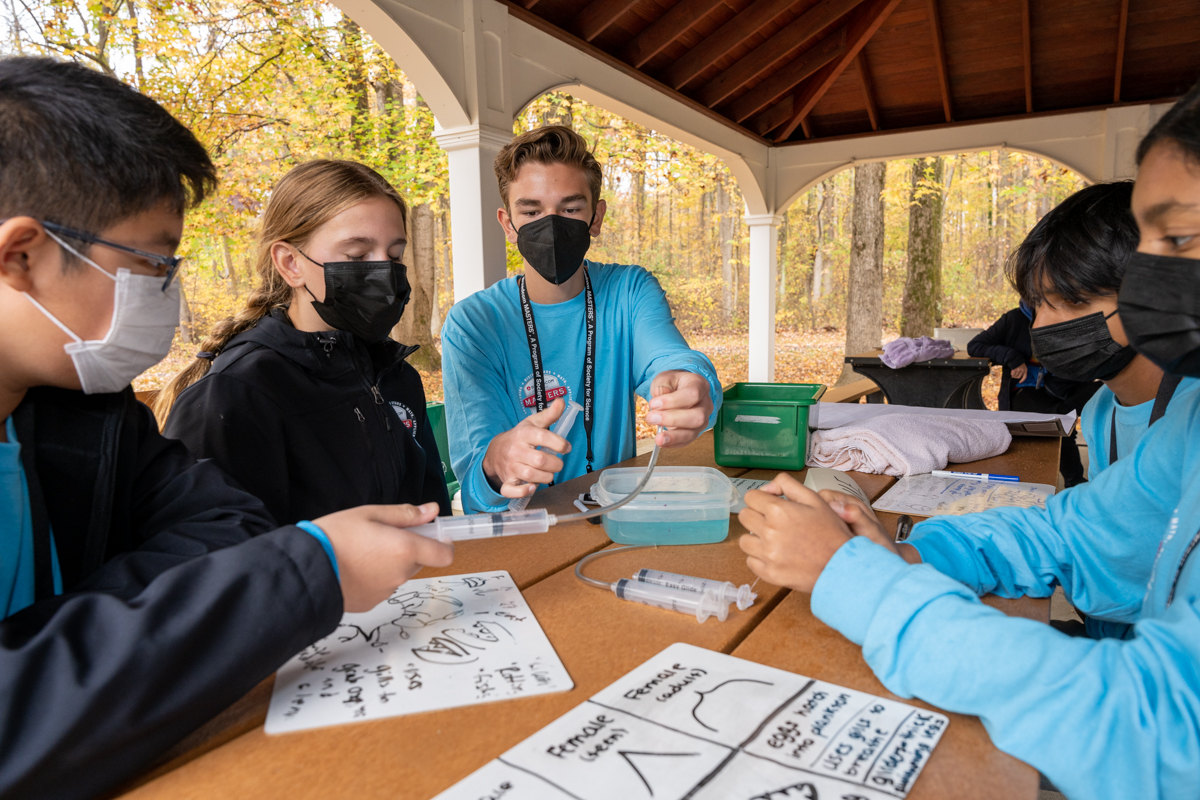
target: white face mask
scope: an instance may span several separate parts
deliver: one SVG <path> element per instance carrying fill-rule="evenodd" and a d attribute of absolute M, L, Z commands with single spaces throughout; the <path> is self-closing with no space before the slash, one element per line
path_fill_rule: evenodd
<path fill-rule="evenodd" d="M 120 268 L 114 276 L 47 230 L 48 235 L 68 251 L 115 282 L 113 314 L 109 330 L 103 339 L 84 341 L 27 293 L 28 300 L 74 341 L 63 348 L 71 357 L 85 394 L 121 392 L 137 376 L 163 359 L 170 350 L 179 320 L 179 286 L 173 283 L 166 291 L 162 289 L 163 278 L 133 274 L 129 269 Z"/>

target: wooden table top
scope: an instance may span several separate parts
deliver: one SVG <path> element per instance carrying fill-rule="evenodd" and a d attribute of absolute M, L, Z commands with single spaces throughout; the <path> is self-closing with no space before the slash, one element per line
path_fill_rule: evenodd
<path fill-rule="evenodd" d="M 548 534 L 458 543 L 453 566 L 421 572 L 421 577 L 508 569 L 575 683 L 573 691 L 275 736 L 262 731 L 273 681 L 269 679 L 171 751 L 161 765 L 124 788 L 129 800 L 204 798 L 360 798 L 431 798 L 588 698 L 672 643 L 685 642 L 891 698 L 863 660 L 860 649 L 811 615 L 808 596 L 759 581 L 757 604 L 744 612 L 732 607 L 728 621 L 698 624 L 694 618 L 626 602 L 576 580 L 572 570 L 580 557 L 612 546 L 601 526 L 581 522 L 557 527 Z M 949 713 L 952 722 L 909 798 L 1035 798 L 1038 781 L 1035 769 L 995 749 L 978 719 Z M 746 583 L 755 580 L 736 541 L 745 530 L 733 516 L 728 539 L 718 544 L 644 549 L 595 560 L 588 573 L 611 581 L 645 567 Z M 1058 440 L 1016 438 L 1007 454 L 970 465 L 972 470 L 1022 475 L 1023 480 L 1053 484 L 1058 467 Z M 541 492 L 533 504 L 560 514 L 572 511 L 571 501 L 596 479 L 585 476 Z M 711 432 L 687 447 L 661 453 L 661 464 L 714 466 Z M 1011 615 L 1047 621 L 1050 607 L 1047 600 L 984 600 Z M 887 476 L 852 474 L 874 500 L 895 481 Z M 770 478 L 775 472 L 720 468 L 732 477 Z M 646 464 L 647 454 L 623 465 Z M 895 515 L 881 515 L 894 529 Z"/>

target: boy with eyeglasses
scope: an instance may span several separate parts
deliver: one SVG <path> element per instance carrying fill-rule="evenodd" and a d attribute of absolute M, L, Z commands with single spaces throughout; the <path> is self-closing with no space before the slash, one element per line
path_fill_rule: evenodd
<path fill-rule="evenodd" d="M 167 354 L 178 320 L 177 249 L 186 209 L 214 189 L 215 170 L 201 143 L 157 104 L 115 80 L 83 67 L 44 59 L 0 59 L 0 717 L 0 797 L 92 797 L 116 786 L 257 684 L 298 651 L 334 629 L 344 610 L 363 611 L 382 601 L 422 565 L 449 565 L 451 548 L 400 529 L 433 519 L 437 506 L 366 506 L 277 529 L 260 501 L 239 489 L 210 462 L 197 462 L 180 443 L 162 438 L 149 410 L 135 400 L 129 381 Z"/>

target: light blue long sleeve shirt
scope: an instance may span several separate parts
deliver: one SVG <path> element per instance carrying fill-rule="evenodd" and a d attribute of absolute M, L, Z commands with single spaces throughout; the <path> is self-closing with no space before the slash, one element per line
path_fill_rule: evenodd
<path fill-rule="evenodd" d="M 1070 798 L 1194 798 L 1200 783 L 1200 552 L 1200 404 L 1193 393 L 1186 403 L 1175 403 L 1132 452 L 1090 482 L 1051 497 L 1045 510 L 1003 509 L 968 516 L 934 518 L 914 527 L 913 540 L 925 563 L 916 566 L 863 538 L 852 540 L 838 550 L 816 583 L 812 599 L 813 613 L 862 647 L 867 663 L 890 691 L 960 713 L 980 716 L 996 746 L 1039 769 Z M 1010 617 L 979 602 L 978 595 L 1049 597 L 1057 583 L 1063 586 L 1068 599 L 1087 614 L 1135 625 L 1129 640 L 1072 638 L 1040 622 Z"/>
<path fill-rule="evenodd" d="M 442 330 L 443 376 L 450 454 L 455 473 L 461 481 L 463 507 L 469 512 L 504 510 L 509 501 L 491 487 L 481 465 L 492 438 L 510 429 L 534 412 L 531 360 L 516 280 L 510 277 L 453 305 Z M 710 359 L 689 347 L 676 327 L 664 293 L 656 279 L 643 267 L 587 262 L 596 303 L 595 408 L 592 439 L 595 470 L 632 457 L 635 449 L 635 393 L 647 399 L 653 377 L 666 370 L 687 370 L 707 379 L 715 411 L 707 424 L 712 425 L 722 400 L 722 388 Z M 585 350 L 585 296 L 581 294 L 558 305 L 531 303 L 541 349 L 548 398 L 562 397 L 581 403 Z M 586 473 L 586 438 L 582 413 L 567 436 L 573 450 L 564 457 L 564 468 L 556 478 L 559 483 Z"/>
<path fill-rule="evenodd" d="M 1131 406 L 1123 406 L 1117 403 L 1114 393 L 1106 386 L 1102 386 L 1092 397 L 1084 407 L 1081 415 L 1081 430 L 1088 448 L 1088 480 L 1094 480 L 1099 473 L 1109 466 L 1109 456 L 1111 428 L 1115 410 L 1118 459 L 1132 453 L 1148 429 L 1154 404 L 1153 400 Z M 1184 398 L 1200 390 L 1200 379 L 1184 378 L 1179 384 L 1171 400 L 1172 404 L 1190 402 Z"/>

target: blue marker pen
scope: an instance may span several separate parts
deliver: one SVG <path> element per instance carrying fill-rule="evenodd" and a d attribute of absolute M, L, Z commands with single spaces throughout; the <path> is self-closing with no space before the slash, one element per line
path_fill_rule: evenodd
<path fill-rule="evenodd" d="M 930 473 L 937 477 L 943 477 L 961 479 L 971 479 L 984 481 L 1003 482 L 1020 482 L 1019 476 L 993 474 L 935 470 Z"/>

